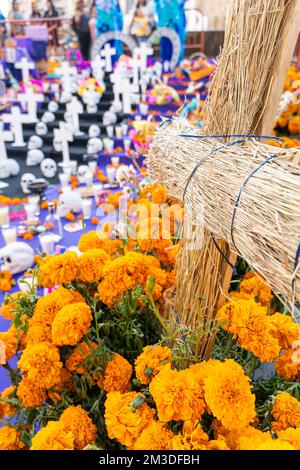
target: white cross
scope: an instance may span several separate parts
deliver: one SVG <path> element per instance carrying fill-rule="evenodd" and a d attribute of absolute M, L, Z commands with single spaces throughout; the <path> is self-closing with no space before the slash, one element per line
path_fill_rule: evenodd
<path fill-rule="evenodd" d="M 77 97 L 73 97 L 71 101 L 72 102 L 67 103 L 66 107 L 68 112 L 72 113 L 73 119 L 73 125 L 72 127 L 73 135 L 78 136 L 83 134 L 80 130 L 80 125 L 79 114 L 83 113 L 84 109 L 82 104 Z"/>
<path fill-rule="evenodd" d="M 146 43 L 142 43 L 140 47 L 135 48 L 133 52 L 133 56 L 134 78 L 134 83 L 137 84 L 139 83 L 139 70 L 141 74 L 147 69 L 147 57 L 153 54 L 153 48 L 149 47 Z"/>
<path fill-rule="evenodd" d="M 120 96 L 122 92 L 123 87 L 122 82 L 126 77 L 126 71 L 120 67 L 118 67 L 110 76 L 110 80 L 113 84 L 113 88 L 114 98 L 115 101 L 120 101 Z"/>
<path fill-rule="evenodd" d="M 21 147 L 25 146 L 22 123 L 26 123 L 30 122 L 29 117 L 28 119 L 28 114 L 22 114 L 19 107 L 13 106 L 11 109 L 11 113 L 6 113 L 2 114 L 2 121 L 5 122 L 10 123 L 10 129 L 14 136 L 14 142 L 11 146 L 17 147 Z"/>
<path fill-rule="evenodd" d="M 139 87 L 133 83 L 130 83 L 130 81 L 128 78 L 124 78 L 122 82 L 120 82 L 120 86 L 123 88 L 121 89 L 123 108 L 123 112 L 124 114 L 128 114 L 132 113 L 132 107 L 131 109 L 132 100 L 132 96 L 133 94 L 137 94 L 139 91 Z"/>
<path fill-rule="evenodd" d="M 108 72 L 112 72 L 112 58 L 116 53 L 116 49 L 112 47 L 111 47 L 109 43 L 106 43 L 104 47 L 101 52 L 101 57 L 104 57 L 105 63 L 105 71 Z"/>
<path fill-rule="evenodd" d="M 65 62 L 62 62 L 60 67 L 55 69 L 55 74 L 56 72 L 59 76 L 60 75 L 63 88 L 64 92 L 68 94 L 71 94 L 71 76 L 72 68 L 70 67 L 68 62 L 64 61 Z"/>
<path fill-rule="evenodd" d="M 54 137 L 60 139 L 62 142 L 62 149 L 63 159 L 62 166 L 65 167 L 70 167 L 71 165 L 69 147 L 69 142 L 73 142 L 73 136 L 71 131 L 70 128 L 67 123 L 61 121 L 60 123 L 59 121 L 59 129 L 54 129 Z"/>
<path fill-rule="evenodd" d="M 24 104 L 27 104 L 28 119 L 33 123 L 37 122 L 37 103 L 45 101 L 44 100 L 44 95 L 42 94 L 34 93 L 32 88 L 28 86 L 25 93 L 19 93 L 18 95 L 18 99 L 22 104 L 24 110 Z"/>
<path fill-rule="evenodd" d="M 107 63 L 103 60 L 98 56 L 97 56 L 96 60 L 92 61 L 91 64 L 93 74 L 94 78 L 98 81 L 101 81 L 103 77 L 103 68 L 106 64 Z"/>
<path fill-rule="evenodd" d="M 15 68 L 20 69 L 21 69 L 23 83 L 25 86 L 29 84 L 30 78 L 30 72 L 28 71 L 35 69 L 35 67 L 34 63 L 27 61 L 29 60 L 25 57 L 24 56 L 21 60 L 15 63 Z"/>

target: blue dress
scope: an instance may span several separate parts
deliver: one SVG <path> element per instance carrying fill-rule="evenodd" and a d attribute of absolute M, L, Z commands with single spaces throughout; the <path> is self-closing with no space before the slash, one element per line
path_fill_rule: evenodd
<path fill-rule="evenodd" d="M 119 4 L 118 0 L 96 0 L 97 16 L 97 20 L 96 24 L 99 37 L 103 33 L 110 31 L 122 31 L 123 27 L 123 15 L 121 10 Z M 119 41 L 110 42 L 117 50 L 117 56 L 122 55 L 122 43 Z"/>
<path fill-rule="evenodd" d="M 182 60 L 184 56 L 184 47 L 186 35 L 186 20 L 184 8 L 185 0 L 154 0 L 155 8 L 156 15 L 158 20 L 158 27 L 167 27 L 176 31 L 180 38 L 181 42 L 181 51 L 180 60 Z M 171 44 L 169 40 L 164 37 L 161 42 L 161 57 L 163 61 L 170 60 L 172 53 L 172 48 Z"/>

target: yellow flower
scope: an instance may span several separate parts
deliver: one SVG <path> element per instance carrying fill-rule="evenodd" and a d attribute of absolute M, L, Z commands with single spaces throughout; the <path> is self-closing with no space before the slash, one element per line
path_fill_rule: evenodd
<path fill-rule="evenodd" d="M 0 428 L 0 449 L 1 451 L 6 450 L 22 450 L 25 448 L 25 444 L 20 440 L 20 432 L 14 429 L 13 427 L 7 425 Z"/>
<path fill-rule="evenodd" d="M 299 354 L 293 349 L 289 349 L 284 351 L 283 351 L 276 361 L 275 369 L 277 373 L 285 379 L 290 381 L 291 380 L 295 380 L 300 379 L 300 374 L 299 357 L 298 359 Z"/>
<path fill-rule="evenodd" d="M 33 437 L 32 441 L 32 445 L 30 450 L 74 450 L 74 437 L 71 432 L 65 431 L 64 425 L 58 421 L 49 421 L 47 425 L 43 428 Z"/>
<path fill-rule="evenodd" d="M 244 428 L 250 424 L 256 416 L 255 409 L 255 396 L 251 393 L 250 380 L 245 375 L 242 367 L 233 360 L 225 360 L 224 363 L 215 361 L 211 374 L 206 378 L 204 378 L 205 400 L 212 414 L 228 429 L 236 430 Z"/>
<path fill-rule="evenodd" d="M 17 395 L 22 404 L 26 408 L 32 408 L 40 406 L 46 399 L 46 391 L 42 388 L 40 388 L 38 383 L 37 385 L 29 380 L 25 374 L 22 380 L 18 386 Z"/>
<path fill-rule="evenodd" d="M 300 402 L 295 398 L 288 393 L 284 392 L 280 393 L 276 396 L 275 402 L 272 408 L 272 415 L 276 421 L 272 426 L 275 431 L 277 430 L 279 431 L 284 430 L 290 427 L 296 428 L 300 427 Z"/>
<path fill-rule="evenodd" d="M 205 410 L 205 406 L 203 394 L 203 390 L 199 387 L 193 374 L 189 369 L 180 371 L 172 370 L 168 367 L 164 367 L 159 374 L 154 377 L 149 386 L 149 390 L 156 404 L 159 419 L 163 422 L 200 419 Z"/>
<path fill-rule="evenodd" d="M 49 389 L 60 382 L 60 369 L 62 368 L 62 364 L 60 361 L 59 350 L 52 344 L 47 342 L 43 342 L 35 345 L 29 346 L 25 349 L 20 360 L 19 359 L 18 366 L 23 373 L 27 373 L 28 380 L 35 384 L 36 388 L 42 388 Z"/>
<path fill-rule="evenodd" d="M 290 316 L 279 313 L 276 313 L 269 317 L 271 325 L 273 326 L 273 331 L 272 333 L 274 337 L 278 339 L 281 348 L 286 349 L 289 347 L 291 347 L 296 340 L 300 339 L 300 327 Z"/>
<path fill-rule="evenodd" d="M 247 429 L 242 431 L 240 436 L 237 438 L 238 443 L 237 447 L 234 449 L 239 450 L 253 450 L 257 449 L 258 446 L 263 445 L 271 439 L 271 434 L 268 432 L 263 432 L 259 430 L 252 427 L 248 427 Z"/>
<path fill-rule="evenodd" d="M 86 303 L 78 302 L 64 307 L 58 312 L 52 324 L 52 339 L 53 343 L 59 346 L 66 345 L 75 345 L 80 341 L 83 335 L 89 331 L 92 319 L 92 314 L 90 309 Z"/>
<path fill-rule="evenodd" d="M 100 388 L 104 388 L 105 392 L 110 392 L 117 391 L 123 393 L 128 392 L 130 388 L 130 380 L 132 373 L 132 367 L 128 361 L 119 354 L 114 354 L 112 358 L 109 362 L 105 368 L 103 376 L 99 379 L 97 383 Z"/>
<path fill-rule="evenodd" d="M 167 365 L 170 365 L 172 361 L 172 351 L 168 347 L 164 347 L 160 345 L 150 346 L 152 345 L 144 347 L 143 351 L 137 358 L 135 362 L 135 370 L 136 376 L 140 383 L 144 385 L 148 384 L 152 379 L 155 376 Z"/>
<path fill-rule="evenodd" d="M 208 435 L 204 431 L 199 423 L 193 430 L 187 430 L 183 429 L 183 433 L 181 433 L 173 437 L 172 442 L 172 450 L 207 450 L 208 439 Z"/>
<path fill-rule="evenodd" d="M 85 252 L 92 249 L 103 249 L 108 255 L 112 255 L 116 253 L 122 246 L 122 242 L 119 240 L 109 240 L 108 235 L 103 232 L 100 233 L 95 231 L 90 232 L 82 235 L 79 241 L 78 247 L 81 252 Z"/>
<path fill-rule="evenodd" d="M 296 450 L 289 442 L 281 440 L 282 439 L 273 439 L 271 438 L 259 446 L 257 446 L 255 450 L 268 451 L 285 451 Z"/>
<path fill-rule="evenodd" d="M 5 319 L 9 320 L 13 320 L 16 311 L 20 300 L 23 299 L 25 300 L 29 298 L 29 294 L 21 292 L 17 292 L 12 294 L 10 295 L 12 296 L 6 297 L 1 307 L 1 314 Z"/>
<path fill-rule="evenodd" d="M 103 272 L 103 269 L 105 265 L 110 259 L 109 255 L 105 251 L 101 249 L 94 249 L 86 251 L 83 255 L 80 256 L 79 261 L 79 274 L 78 279 L 83 282 L 98 282 L 102 276 Z"/>
<path fill-rule="evenodd" d="M 133 447 L 133 450 L 172 450 L 171 441 L 174 435 L 164 424 L 158 421 L 153 420 L 142 432 L 136 441 Z"/>
<path fill-rule="evenodd" d="M 250 294 L 254 297 L 256 297 L 260 303 L 264 306 L 268 306 L 273 298 L 271 289 L 261 278 L 257 276 L 253 273 L 249 273 L 247 277 L 247 274 L 244 279 L 240 284 L 240 291 Z"/>
<path fill-rule="evenodd" d="M 137 439 L 152 420 L 156 410 L 151 409 L 145 402 L 135 408 L 134 407 L 135 402 L 144 398 L 142 394 L 133 392 L 122 394 L 119 392 L 109 392 L 105 404 L 105 422 L 109 437 L 112 439 L 116 439 L 123 445 L 130 449 L 132 449 Z"/>
<path fill-rule="evenodd" d="M 78 274 L 78 255 L 74 252 L 67 252 L 60 255 L 46 257 L 43 261 L 40 266 L 39 278 L 39 282 L 41 286 L 51 288 L 57 285 L 61 285 L 69 283 L 73 281 L 77 278 Z"/>
<path fill-rule="evenodd" d="M 288 428 L 285 430 L 278 433 L 280 438 L 285 441 L 289 442 L 296 450 L 300 450 L 300 427 L 296 428 Z"/>
<path fill-rule="evenodd" d="M 15 412 L 15 408 L 7 402 L 2 401 L 0 400 L 0 421 L 3 416 L 8 416 L 6 417 L 12 416 Z M 0 394 L 0 399 L 8 400 L 14 392 L 15 390 L 15 386 L 11 386 L 3 390 Z"/>
<path fill-rule="evenodd" d="M 59 420 L 60 423 L 63 424 L 65 431 L 72 434 L 74 438 L 74 445 L 76 450 L 82 450 L 86 446 L 95 442 L 97 431 L 96 427 L 93 423 L 87 412 L 80 406 L 69 406 L 62 414 Z"/>
<path fill-rule="evenodd" d="M 69 357 L 66 362 L 66 367 L 69 371 L 74 372 L 78 374 L 83 375 L 87 372 L 87 367 L 86 362 L 93 353 L 93 348 L 95 350 L 99 347 L 96 343 L 92 343 L 91 346 L 84 341 L 83 341 L 74 349 Z"/>

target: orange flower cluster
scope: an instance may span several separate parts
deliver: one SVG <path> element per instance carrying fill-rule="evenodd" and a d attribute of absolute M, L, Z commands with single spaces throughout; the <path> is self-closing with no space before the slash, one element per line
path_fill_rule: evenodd
<path fill-rule="evenodd" d="M 153 276 L 156 282 L 154 287 L 153 294 L 154 299 L 159 299 L 166 284 L 166 272 L 160 269 L 160 264 L 157 258 L 134 252 L 128 252 L 122 257 L 111 261 L 105 265 L 103 272 L 103 278 L 98 287 L 99 297 L 106 305 L 110 306 L 114 305 L 116 301 L 122 298 L 123 293 L 139 285 L 145 289 L 148 277 Z"/>
<path fill-rule="evenodd" d="M 92 249 L 101 249 L 105 251 L 109 256 L 113 255 L 117 253 L 117 251 L 121 249 L 123 245 L 121 241 L 117 239 L 111 240 L 108 237 L 107 233 L 101 232 L 92 231 L 88 233 L 83 235 L 82 235 L 79 241 L 78 247 L 81 252 L 85 252 Z"/>
<path fill-rule="evenodd" d="M 8 271 L 5 270 L 0 272 L 0 291 L 5 292 L 9 292 L 7 291 L 11 290 L 12 286 L 15 285 L 15 281 L 13 278 L 12 274 Z"/>
<path fill-rule="evenodd" d="M 128 392 L 130 388 L 130 381 L 132 373 L 132 367 L 128 361 L 119 354 L 114 354 L 112 358 L 108 363 L 105 369 L 102 377 L 98 378 L 98 383 L 99 388 L 103 388 L 107 392 L 112 392 L 117 391 L 123 393 Z"/>
<path fill-rule="evenodd" d="M 289 428 L 300 428 L 300 401 L 295 398 L 288 393 L 284 392 L 280 393 L 276 396 L 275 402 L 272 408 L 272 415 L 275 420 L 272 424 L 272 427 L 276 432 L 279 431 L 285 430 Z"/>
<path fill-rule="evenodd" d="M 136 376 L 140 383 L 144 385 L 149 384 L 153 377 L 157 375 L 164 367 L 170 366 L 172 359 L 172 351 L 168 347 L 164 347 L 160 345 L 156 345 L 152 346 L 150 345 L 145 347 L 144 347 L 143 351 L 138 357 L 135 362 L 135 370 Z"/>

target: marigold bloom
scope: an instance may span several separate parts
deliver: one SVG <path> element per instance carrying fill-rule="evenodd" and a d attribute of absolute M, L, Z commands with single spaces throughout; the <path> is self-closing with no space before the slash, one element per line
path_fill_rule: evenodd
<path fill-rule="evenodd" d="M 18 384 L 17 395 L 22 404 L 26 408 L 32 408 L 40 406 L 46 399 L 46 391 L 42 388 L 40 388 L 38 383 L 37 385 L 29 380 L 28 381 L 27 375 L 24 375 L 22 381 Z"/>
<path fill-rule="evenodd" d="M 288 393 L 284 392 L 280 393 L 276 396 L 275 402 L 272 409 L 272 415 L 276 421 L 272 426 L 274 429 L 279 431 L 284 430 L 290 427 L 295 428 L 300 427 L 300 401 L 299 401 Z"/>
<path fill-rule="evenodd" d="M 225 360 L 225 363 L 214 364 L 213 373 L 204 379 L 205 400 L 211 412 L 227 429 L 234 430 L 242 429 L 249 425 L 256 416 L 255 409 L 255 396 L 251 393 L 250 382 L 249 378 L 245 375 L 241 366 L 233 360 Z"/>
<path fill-rule="evenodd" d="M 203 394 L 203 390 L 197 386 L 197 382 L 189 369 L 180 371 L 171 370 L 168 366 L 161 370 L 159 374 L 154 377 L 149 386 L 149 390 L 156 404 L 159 419 L 163 422 L 200 419 L 205 410 L 205 406 Z"/>
<path fill-rule="evenodd" d="M 184 430 L 182 434 L 181 433 L 173 437 L 172 442 L 172 450 L 207 450 L 208 439 L 208 435 L 204 431 L 199 423 L 194 430 L 188 432 Z"/>
<path fill-rule="evenodd" d="M 96 427 L 89 416 L 87 412 L 80 406 L 69 406 L 62 414 L 59 420 L 59 422 L 63 424 L 65 431 L 72 434 L 74 438 L 74 445 L 76 450 L 82 450 L 86 446 L 95 442 L 97 431 Z"/>
<path fill-rule="evenodd" d="M 285 315 L 280 313 L 275 313 L 268 318 L 270 322 L 273 327 L 272 335 L 277 338 L 282 349 L 286 349 L 292 346 L 294 342 L 300 338 L 300 327 L 289 315 Z"/>
<path fill-rule="evenodd" d="M 137 439 L 145 428 L 152 422 L 155 410 L 150 408 L 145 402 L 136 408 L 133 407 L 134 401 L 144 397 L 141 393 L 130 392 L 123 394 L 119 392 L 109 392 L 105 404 L 105 422 L 109 437 L 112 439 L 116 439 L 123 445 L 130 449 L 132 449 Z"/>
<path fill-rule="evenodd" d="M 60 382 L 60 370 L 62 366 L 60 359 L 58 348 L 52 344 L 47 342 L 43 342 L 35 345 L 28 346 L 24 351 L 21 358 L 18 363 L 19 368 L 23 373 L 27 373 L 28 380 L 35 384 L 36 388 L 41 388 L 48 389 Z"/>
<path fill-rule="evenodd" d="M 61 285 L 66 284 L 73 281 L 77 278 L 78 274 L 78 255 L 74 252 L 67 252 L 60 255 L 50 256 L 46 257 L 40 266 L 39 280 L 40 286 L 51 288 L 57 285 Z"/>
<path fill-rule="evenodd" d="M 8 416 L 6 417 L 12 416 L 15 412 L 15 408 L 7 402 L 4 402 L 0 400 L 0 419 L 4 416 Z M 11 386 L 3 390 L 0 394 L 0 398 L 3 399 L 9 399 L 14 392 L 16 387 L 15 386 Z"/>
<path fill-rule="evenodd" d="M 104 371 L 103 377 L 99 378 L 97 383 L 100 388 L 104 388 L 105 392 L 110 392 L 117 391 L 123 393 L 128 392 L 130 388 L 130 380 L 132 373 L 132 367 L 128 361 L 119 354 L 114 354 L 112 358 L 108 363 Z"/>
<path fill-rule="evenodd" d="M 150 346 L 152 345 L 144 347 L 143 351 L 137 358 L 135 362 L 135 370 L 136 376 L 140 383 L 144 385 L 149 384 L 152 378 L 160 372 L 166 365 L 170 366 L 172 359 L 172 351 L 168 347 L 164 347 L 160 345 Z"/>
<path fill-rule="evenodd" d="M 296 428 L 288 428 L 285 430 L 278 433 L 280 438 L 285 441 L 289 442 L 296 450 L 300 450 L 300 427 Z"/>
<path fill-rule="evenodd" d="M 242 431 L 240 435 L 236 439 L 238 444 L 233 448 L 236 450 L 255 450 L 259 446 L 264 444 L 271 439 L 271 434 L 268 432 L 263 432 L 250 426 Z M 233 435 L 229 437 L 233 440 Z"/>
<path fill-rule="evenodd" d="M 300 379 L 300 365 L 298 357 L 300 355 L 293 349 L 290 349 L 283 351 L 281 355 L 277 358 L 275 367 L 278 374 L 288 381 Z"/>
<path fill-rule="evenodd" d="M 122 248 L 122 244 L 121 240 L 115 239 L 117 240 L 110 240 L 105 232 L 101 233 L 94 231 L 82 235 L 78 243 L 78 247 L 81 252 L 85 252 L 92 249 L 103 249 L 108 255 L 112 255 L 116 253 L 118 249 Z"/>
<path fill-rule="evenodd" d="M 7 299 L 6 297 L 1 307 L 1 314 L 5 319 L 9 320 L 13 320 L 16 311 L 18 307 L 18 302 L 21 298 L 28 299 L 29 295 L 26 293 L 21 292 L 17 292 L 10 295 Z"/>
<path fill-rule="evenodd" d="M 88 332 L 91 324 L 92 318 L 91 310 L 88 305 L 82 302 L 78 302 L 64 307 L 58 312 L 52 324 L 52 339 L 53 343 L 59 346 L 66 345 L 74 345 L 79 342 L 84 334 Z"/>
<path fill-rule="evenodd" d="M 80 256 L 79 261 L 79 272 L 78 279 L 83 282 L 98 282 L 102 276 L 103 272 L 103 268 L 110 259 L 109 255 L 105 251 L 101 249 L 93 249 L 85 252 Z"/>
<path fill-rule="evenodd" d="M 0 449 L 1 451 L 6 450 L 21 450 L 25 448 L 25 444 L 20 440 L 20 432 L 13 428 L 13 427 L 7 425 L 0 428 Z"/>
<path fill-rule="evenodd" d="M 80 375 L 84 375 L 87 371 L 86 366 L 86 361 L 93 353 L 93 349 L 97 349 L 99 347 L 97 343 L 92 343 L 91 346 L 84 341 L 83 341 L 74 349 L 69 357 L 66 362 L 66 367 L 69 371 L 74 372 Z"/>
<path fill-rule="evenodd" d="M 43 428 L 33 437 L 32 441 L 32 445 L 30 450 L 74 450 L 74 437 L 71 432 L 65 431 L 64 425 L 58 421 L 49 421 L 47 425 Z"/>
<path fill-rule="evenodd" d="M 251 275 L 246 277 L 240 284 L 240 291 L 247 293 L 257 298 L 260 303 L 264 306 L 268 306 L 273 298 L 271 288 L 259 277 L 251 273 Z"/>
<path fill-rule="evenodd" d="M 152 421 L 152 423 L 144 429 L 136 441 L 133 447 L 133 450 L 172 450 L 171 441 L 174 435 L 164 424 L 158 421 Z"/>
<path fill-rule="evenodd" d="M 259 450 L 266 451 L 266 450 L 273 451 L 285 451 L 296 450 L 289 442 L 281 440 L 282 439 L 274 439 L 270 438 L 270 439 L 266 441 L 258 446 L 257 446 L 255 450 Z"/>
<path fill-rule="evenodd" d="M 10 328 L 7 332 L 0 332 L 0 365 L 3 365 L 7 363 L 15 354 L 18 349 L 18 337 L 16 332 L 15 329 Z"/>

